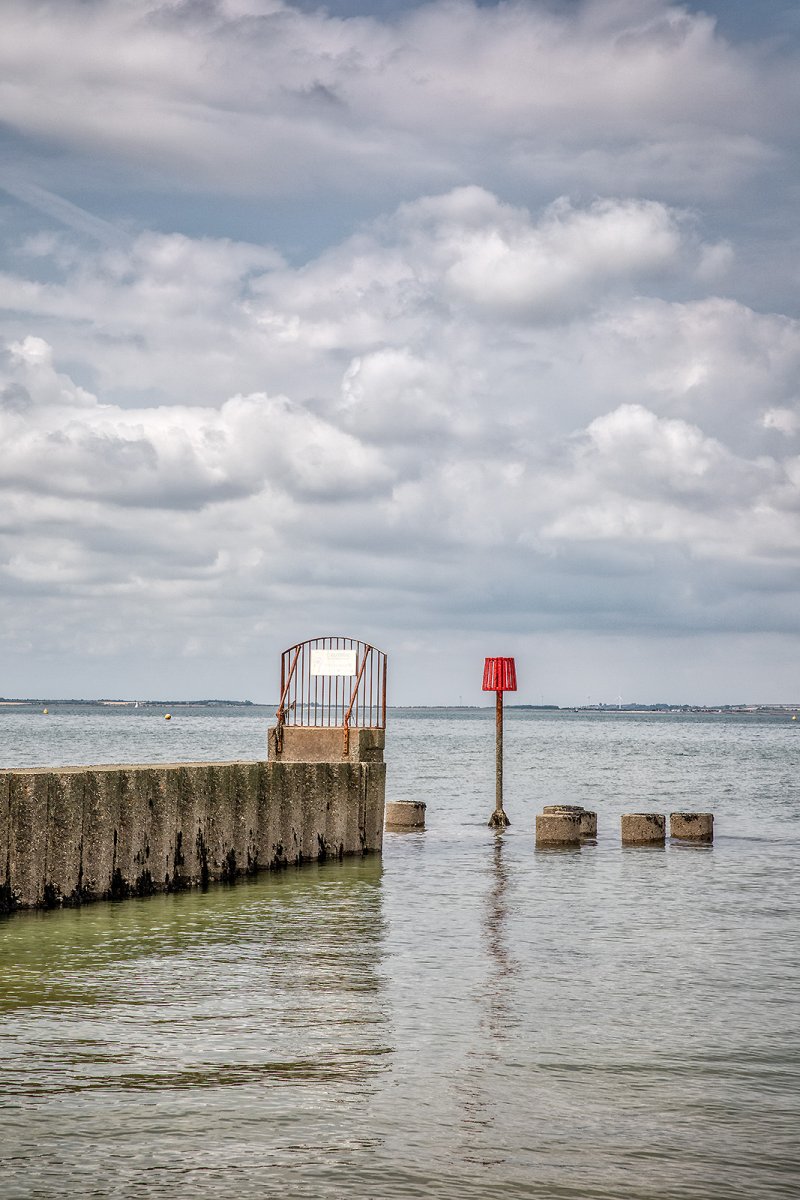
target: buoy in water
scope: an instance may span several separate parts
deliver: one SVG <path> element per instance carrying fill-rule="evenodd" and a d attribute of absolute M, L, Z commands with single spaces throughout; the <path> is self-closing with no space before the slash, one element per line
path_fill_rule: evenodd
<path fill-rule="evenodd" d="M 47 715 L 49 711 L 48 708 L 44 708 L 43 710 L 43 714 Z"/>
<path fill-rule="evenodd" d="M 168 721 L 171 720 L 171 714 L 167 713 L 164 718 L 164 719 Z"/>

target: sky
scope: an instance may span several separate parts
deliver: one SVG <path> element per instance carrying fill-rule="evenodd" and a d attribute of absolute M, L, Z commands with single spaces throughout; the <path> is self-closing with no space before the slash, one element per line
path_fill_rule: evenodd
<path fill-rule="evenodd" d="M 466 0 L 341 0 L 326 7 L 269 0 L 2 0 L 0 49 L 0 694 L 7 697 L 228 698 L 275 701 L 280 650 L 310 636 L 344 633 L 388 652 L 390 704 L 486 703 L 480 688 L 484 655 L 516 657 L 520 704 L 793 702 L 800 699 L 800 9 L 793 3 L 542 0 L 477 5 Z"/>

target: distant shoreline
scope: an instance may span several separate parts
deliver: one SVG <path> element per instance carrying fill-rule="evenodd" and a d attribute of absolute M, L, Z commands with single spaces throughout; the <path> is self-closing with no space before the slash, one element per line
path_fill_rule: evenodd
<path fill-rule="evenodd" d="M 0 698 L 0 706 L 35 705 L 60 705 L 119 707 L 211 707 L 271 707 L 249 700 L 225 700 L 211 699 L 189 700 L 164 700 L 156 699 L 140 700 L 56 698 L 41 697 L 20 699 Z"/>
<path fill-rule="evenodd" d="M 790 716 L 800 714 L 800 702 L 784 704 L 696 705 L 681 704 L 671 705 L 578 705 L 516 704 L 506 702 L 507 712 L 533 712 L 541 714 L 596 716 L 716 715 L 729 716 Z M 57 699 L 49 698 L 0 698 L 0 707 L 41 707 L 54 706 L 157 709 L 206 708 L 230 708 L 277 709 L 277 701 L 267 702 L 210 699 L 190 700 Z M 402 705 L 389 705 L 388 711 L 422 712 L 426 711 L 483 712 L 494 710 L 494 703 L 481 705 Z"/>

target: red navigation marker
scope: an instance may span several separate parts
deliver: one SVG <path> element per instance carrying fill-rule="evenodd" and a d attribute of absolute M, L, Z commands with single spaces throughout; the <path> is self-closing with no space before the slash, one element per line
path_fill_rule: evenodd
<path fill-rule="evenodd" d="M 500 692 L 517 690 L 515 663 L 514 658 L 504 657 L 487 658 L 485 660 L 482 690 Z"/>
<path fill-rule="evenodd" d="M 509 657 L 486 657 L 484 667 L 482 690 L 496 692 L 496 802 L 495 809 L 488 823 L 491 828 L 504 829 L 511 823 L 503 808 L 503 692 L 517 690 L 515 660 Z"/>

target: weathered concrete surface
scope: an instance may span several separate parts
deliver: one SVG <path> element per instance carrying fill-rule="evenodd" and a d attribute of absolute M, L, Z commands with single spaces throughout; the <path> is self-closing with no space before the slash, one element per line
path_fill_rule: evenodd
<path fill-rule="evenodd" d="M 349 762 L 248 762 L 89 767 L 0 771 L 0 913 L 20 907 L 45 907 L 185 888 L 290 864 L 382 850 L 386 766 L 381 761 Z"/>
<path fill-rule="evenodd" d="M 561 811 L 557 812 L 540 813 L 536 815 L 536 847 L 561 846 L 580 846 L 580 816 L 578 812 Z"/>
<path fill-rule="evenodd" d="M 670 816 L 670 835 L 673 839 L 713 843 L 714 829 L 714 817 L 712 813 L 689 812 L 672 812 Z"/>
<path fill-rule="evenodd" d="M 385 745 L 385 730 L 377 728 L 353 728 L 349 730 L 347 754 L 345 751 L 345 732 L 343 726 L 319 727 L 285 725 L 282 731 L 282 749 L 277 751 L 277 731 L 274 727 L 268 731 L 268 759 L 272 761 L 293 762 L 335 762 L 339 761 L 362 762 L 382 762 Z"/>
<path fill-rule="evenodd" d="M 623 845 L 650 844 L 664 844 L 666 822 L 663 814 L 648 812 L 642 813 L 625 814 L 621 816 L 621 838 Z"/>
<path fill-rule="evenodd" d="M 10 894 L 7 894 L 7 866 L 9 859 L 9 782 L 7 778 L 0 777 L 0 911 L 4 911 L 9 906 L 11 899 Z"/>
<path fill-rule="evenodd" d="M 597 812 L 584 809 L 580 816 L 580 822 L 581 838 L 587 840 L 596 840 L 597 836 Z"/>
<path fill-rule="evenodd" d="M 387 830 L 424 830 L 425 824 L 426 803 L 417 801 L 396 801 L 385 803 L 385 826 Z"/>
<path fill-rule="evenodd" d="M 543 814 L 573 813 L 579 817 L 581 838 L 587 840 L 594 840 L 597 836 L 597 813 L 576 805 L 552 805 L 543 807 Z"/>

